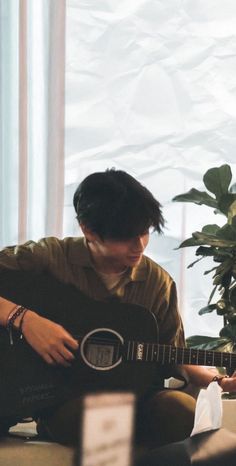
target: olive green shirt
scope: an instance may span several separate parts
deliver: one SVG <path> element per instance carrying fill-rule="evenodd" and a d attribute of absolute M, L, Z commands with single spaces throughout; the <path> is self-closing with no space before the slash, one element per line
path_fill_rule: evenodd
<path fill-rule="evenodd" d="M 184 346 L 184 333 L 182 323 L 177 304 L 176 285 L 168 273 L 160 266 L 144 255 L 139 265 L 128 269 L 119 282 L 112 290 L 108 290 L 94 268 L 85 239 L 69 237 L 62 239 L 49 237 L 41 239 L 37 242 L 29 241 L 21 245 L 8 247 L 0 251 L 0 270 L 5 269 L 20 270 L 38 272 L 48 271 L 62 282 L 74 285 L 90 297 L 94 299 L 105 300 L 113 294 L 118 296 L 122 302 L 138 304 L 147 308 L 155 314 L 159 325 L 160 343 L 164 343 L 179 346 Z"/>

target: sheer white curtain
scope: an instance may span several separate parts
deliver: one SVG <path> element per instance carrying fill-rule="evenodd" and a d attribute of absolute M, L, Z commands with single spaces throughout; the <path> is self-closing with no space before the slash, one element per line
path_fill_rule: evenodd
<path fill-rule="evenodd" d="M 65 0 L 0 0 L 0 83 L 1 89 L 0 96 L 0 161 L 1 165 L 0 176 L 0 190 L 1 194 L 0 211 L 0 245 L 13 244 L 30 239 L 36 239 L 45 235 L 62 235 L 64 187 L 64 89 L 65 67 Z"/>
<path fill-rule="evenodd" d="M 94 171 L 114 167 L 126 170 L 147 186 L 162 203 L 167 225 L 164 237 L 151 238 L 148 253 L 171 273 L 177 281 L 181 311 L 183 315 L 187 334 L 200 333 L 214 335 L 222 325 L 222 319 L 211 316 L 198 317 L 197 311 L 206 304 L 212 285 L 210 276 L 203 276 L 203 271 L 210 265 L 204 262 L 187 271 L 187 265 L 194 260 L 194 249 L 179 251 L 174 250 L 184 238 L 190 236 L 192 232 L 201 229 L 204 224 L 222 222 L 221 218 L 215 217 L 208 208 L 171 203 L 173 197 L 193 187 L 203 190 L 202 177 L 208 168 L 230 162 L 236 179 L 236 132 L 236 89 L 235 84 L 236 62 L 236 4 L 234 0 L 198 0 L 159 0 L 128 0 L 95 2 L 91 0 L 67 0 L 66 102 L 66 177 L 65 218 L 64 231 L 68 234 L 77 234 L 77 224 L 70 221 L 74 216 L 71 200 L 76 185 L 83 177 Z"/>

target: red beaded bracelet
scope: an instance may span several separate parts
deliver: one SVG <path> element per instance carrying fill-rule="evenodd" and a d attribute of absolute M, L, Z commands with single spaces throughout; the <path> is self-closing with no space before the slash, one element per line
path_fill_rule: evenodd
<path fill-rule="evenodd" d="M 12 331 L 13 325 L 17 317 L 18 317 L 27 309 L 23 306 L 16 306 L 10 313 L 8 317 L 7 322 L 6 328 L 9 333 L 10 344 L 13 345 L 13 336 Z"/>

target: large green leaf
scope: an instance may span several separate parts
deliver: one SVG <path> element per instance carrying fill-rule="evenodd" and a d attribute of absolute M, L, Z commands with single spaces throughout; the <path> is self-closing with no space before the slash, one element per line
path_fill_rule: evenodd
<path fill-rule="evenodd" d="M 187 346 L 190 347 L 198 349 L 209 350 L 230 350 L 226 349 L 226 348 L 230 347 L 232 350 L 233 344 L 233 343 L 230 338 L 212 337 L 199 335 L 195 335 L 186 339 Z"/>
<path fill-rule="evenodd" d="M 230 293 L 230 300 L 233 306 L 236 306 L 236 287 L 235 285 L 231 288 Z"/>
<path fill-rule="evenodd" d="M 195 240 L 199 242 L 195 244 L 203 245 L 204 244 L 212 246 L 227 248 L 236 247 L 236 237 L 235 240 L 229 240 L 218 238 L 214 237 L 216 236 L 206 234 L 202 232 L 194 232 L 192 235 Z"/>
<path fill-rule="evenodd" d="M 179 245 L 177 249 L 185 247 L 197 246 L 206 245 L 218 248 L 235 248 L 236 246 L 236 236 L 234 241 L 232 240 L 227 240 L 222 238 L 218 238 L 214 235 L 207 234 L 203 232 L 195 232 L 192 234 L 192 238 L 189 238 L 185 240 Z"/>
<path fill-rule="evenodd" d="M 219 238 L 231 241 L 236 241 L 236 233 L 234 229 L 231 225 L 227 224 L 226 224 L 216 232 L 216 236 Z"/>
<path fill-rule="evenodd" d="M 206 246 L 199 246 L 195 253 L 197 257 L 199 255 L 207 257 L 211 256 L 215 256 L 217 253 L 217 249 L 214 247 L 209 246 L 205 247 Z"/>
<path fill-rule="evenodd" d="M 192 237 L 193 238 L 189 238 L 185 240 L 180 244 L 178 248 L 175 249 L 177 249 L 185 247 L 197 246 L 202 244 L 206 244 L 203 242 L 203 243 L 197 239 L 196 239 Z"/>
<path fill-rule="evenodd" d="M 232 258 L 228 258 L 228 256 L 221 264 L 217 266 L 216 273 L 215 275 L 222 273 L 224 274 L 229 271 L 232 267 L 233 263 Z"/>
<path fill-rule="evenodd" d="M 233 262 L 231 258 L 223 261 L 217 268 L 215 273 L 213 277 L 214 278 L 213 283 L 215 285 L 221 285 L 224 287 L 228 287 L 231 281 L 232 275 Z"/>
<path fill-rule="evenodd" d="M 212 311 L 216 309 L 216 304 L 211 304 L 209 305 L 204 307 L 199 310 L 198 314 L 201 315 L 208 313 L 214 312 Z"/>
<path fill-rule="evenodd" d="M 215 252 L 214 259 L 215 262 L 220 262 L 224 261 L 227 257 L 230 258 L 234 257 L 233 256 L 233 249 L 231 248 L 227 249 L 226 247 L 225 249 L 219 248 L 214 248 Z"/>
<path fill-rule="evenodd" d="M 225 164 L 220 167 L 215 167 L 208 170 L 205 174 L 203 178 L 204 183 L 206 187 L 211 193 L 215 194 L 217 200 L 219 200 L 224 194 L 228 193 L 228 189 L 232 179 L 232 174 L 230 166 L 226 164 Z"/>
<path fill-rule="evenodd" d="M 211 246 L 199 246 L 195 253 L 197 255 L 195 256 L 201 255 L 206 257 L 209 256 L 213 256 L 214 260 L 214 262 L 222 262 L 227 258 L 231 258 L 233 257 L 233 253 L 232 249 L 224 249 Z"/>
<path fill-rule="evenodd" d="M 218 201 L 218 208 L 220 211 L 221 212 L 228 217 L 229 212 L 231 205 L 235 202 L 236 198 L 236 194 L 227 193 L 227 194 L 222 195 Z"/>
<path fill-rule="evenodd" d="M 235 233 L 236 235 L 236 215 L 234 215 L 231 220 L 231 226 Z"/>
<path fill-rule="evenodd" d="M 216 235 L 216 234 L 220 229 L 220 227 L 216 224 L 209 224 L 205 225 L 202 229 L 202 232 L 208 234 L 212 235 Z"/>
<path fill-rule="evenodd" d="M 219 207 L 218 206 L 217 201 L 211 196 L 208 193 L 200 191 L 194 188 L 192 188 L 189 192 L 185 193 L 175 196 L 172 200 L 176 202 L 192 202 L 198 205 L 206 205 L 215 208 Z"/>
<path fill-rule="evenodd" d="M 226 326 L 222 328 L 220 332 L 220 336 L 224 338 L 227 338 L 234 341 L 235 343 L 236 337 L 236 324 L 227 324 Z"/>

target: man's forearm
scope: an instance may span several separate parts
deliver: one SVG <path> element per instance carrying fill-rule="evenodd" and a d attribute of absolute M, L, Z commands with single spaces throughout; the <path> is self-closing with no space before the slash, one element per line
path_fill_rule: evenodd
<path fill-rule="evenodd" d="M 218 369 L 212 368 L 211 369 L 201 366 L 189 365 L 186 365 L 182 366 L 183 370 L 186 372 L 190 382 L 195 385 L 199 387 L 207 387 L 212 380 L 214 376 L 219 374 L 220 373 L 216 370 Z"/>

